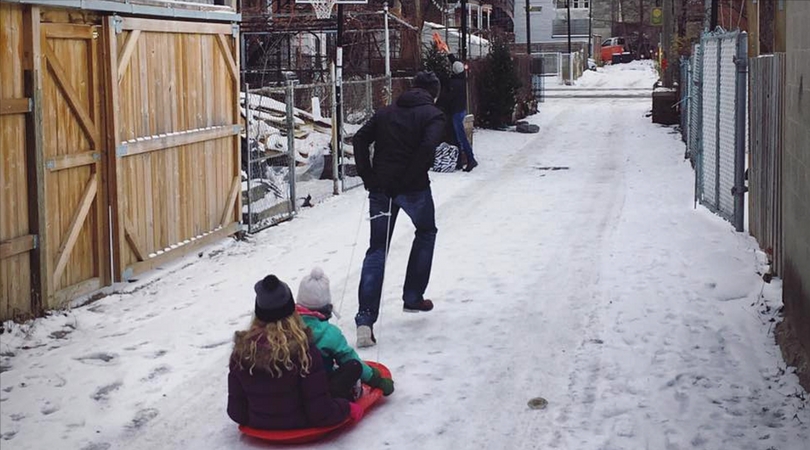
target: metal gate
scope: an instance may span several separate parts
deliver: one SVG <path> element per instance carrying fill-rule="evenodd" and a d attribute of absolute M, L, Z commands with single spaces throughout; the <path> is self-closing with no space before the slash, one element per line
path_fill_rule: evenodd
<path fill-rule="evenodd" d="M 719 30 L 704 35 L 701 40 L 702 75 L 700 85 L 700 97 L 701 127 L 697 169 L 697 179 L 696 199 L 707 208 L 733 223 L 738 232 L 744 230 L 744 182 L 746 134 L 747 60 L 747 34 L 742 32 L 726 32 Z"/>
<path fill-rule="evenodd" d="M 247 125 L 242 140 L 242 218 L 248 232 L 254 233 L 294 217 L 298 209 L 311 206 L 331 196 L 363 185 L 356 171 L 350 137 L 373 115 L 375 110 L 390 102 L 392 80 L 387 77 L 366 77 L 343 81 L 339 80 L 333 65 L 328 66 L 325 82 L 304 84 L 302 80 L 319 79 L 323 76 L 323 60 L 315 60 L 307 68 L 285 71 L 268 71 L 267 33 L 243 33 L 242 48 L 244 64 L 242 68 L 243 92 L 240 101 Z M 340 105 L 335 100 L 339 88 L 342 94 Z M 298 55 L 288 47 L 287 52 L 292 55 Z M 279 81 L 278 76 L 286 76 L 286 81 Z M 308 65 L 310 60 L 302 60 L 301 64 Z"/>

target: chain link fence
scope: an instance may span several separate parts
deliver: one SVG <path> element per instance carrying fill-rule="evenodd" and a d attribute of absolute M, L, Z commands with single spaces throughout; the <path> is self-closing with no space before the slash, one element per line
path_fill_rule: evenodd
<path fill-rule="evenodd" d="M 362 186 L 362 180 L 357 174 L 352 143 L 353 134 L 380 108 L 390 103 L 391 97 L 407 89 L 410 79 L 390 79 L 386 77 L 369 77 L 345 81 L 338 87 L 331 76 L 327 83 L 300 84 L 291 79 L 284 85 L 274 82 L 272 86 L 258 87 L 245 84 L 241 98 L 242 113 L 247 124 L 242 140 L 243 198 L 243 223 L 251 234 L 293 217 L 300 208 L 311 206 L 331 196 Z M 343 118 L 340 133 L 335 133 L 338 114 Z M 336 101 L 338 88 L 342 92 L 340 112 Z"/>
<path fill-rule="evenodd" d="M 392 89 L 388 77 L 381 77 L 373 78 L 369 75 L 362 79 L 349 80 L 342 83 L 342 113 L 343 121 L 341 155 L 342 155 L 339 175 L 342 190 L 347 190 L 362 186 L 362 180 L 357 174 L 354 158 L 353 147 L 351 143 L 354 135 L 366 121 L 370 119 L 376 110 L 390 103 Z"/>
<path fill-rule="evenodd" d="M 686 103 L 681 110 L 687 121 L 686 125 L 683 129 L 686 135 L 687 147 L 687 156 L 691 161 L 693 167 L 696 167 L 701 145 L 702 117 L 702 97 L 700 94 L 703 69 L 702 48 L 700 44 L 695 44 L 692 49 L 692 55 L 688 62 L 690 68 L 688 74 L 688 78 L 682 82 L 687 98 Z M 700 177 L 696 177 L 696 183 L 699 178 Z"/>
<path fill-rule="evenodd" d="M 291 218 L 298 208 L 308 206 L 335 193 L 335 184 L 330 170 L 332 138 L 332 85 L 327 83 L 303 85 L 296 85 L 291 81 L 287 86 L 252 89 L 249 84 L 241 99 L 247 125 L 242 148 L 243 170 L 243 222 L 252 233 Z"/>
<path fill-rule="evenodd" d="M 727 32 L 719 30 L 704 35 L 692 58 L 692 83 L 688 83 L 691 91 L 688 97 L 687 108 L 689 119 L 688 129 L 689 153 L 695 159 L 696 179 L 696 200 L 709 209 L 732 223 L 738 231 L 744 230 L 744 183 L 746 136 L 747 60 L 747 34 L 740 32 Z"/>

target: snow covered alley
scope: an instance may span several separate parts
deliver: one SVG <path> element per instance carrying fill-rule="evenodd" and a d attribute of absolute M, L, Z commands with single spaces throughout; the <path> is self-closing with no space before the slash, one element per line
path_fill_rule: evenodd
<path fill-rule="evenodd" d="M 474 147 L 481 164 L 471 173 L 432 174 L 439 232 L 429 294 L 437 308 L 428 314 L 402 314 L 400 296 L 413 228 L 405 216 L 400 217 L 393 239 L 376 347 L 360 351 L 361 357 L 384 362 L 393 372 L 397 390 L 354 428 L 308 448 L 365 449 L 615 449 L 804 450 L 810 437 L 810 407 L 794 373 L 786 367 L 772 336 L 781 296 L 778 280 L 766 285 L 758 274 L 766 260 L 751 237 L 736 233 L 728 223 L 693 204 L 694 177 L 675 129 L 650 124 L 650 98 L 550 99 L 530 121 L 541 127 L 538 135 L 478 130 Z M 299 217 L 240 242 L 228 241 L 90 304 L 8 330 L 0 338 L 0 420 L 3 449 L 242 449 L 273 448 L 241 435 L 225 413 L 227 361 L 234 331 L 248 325 L 253 309 L 253 282 L 273 272 L 296 289 L 300 280 L 316 264 L 330 276 L 338 323 L 352 343 L 357 284 L 368 232 L 365 194 L 358 189 L 302 211 Z M 608 72 L 610 88 L 621 88 L 623 78 L 637 84 L 638 63 Z M 546 409 L 531 409 L 527 403 L 537 396 L 549 400 Z"/>

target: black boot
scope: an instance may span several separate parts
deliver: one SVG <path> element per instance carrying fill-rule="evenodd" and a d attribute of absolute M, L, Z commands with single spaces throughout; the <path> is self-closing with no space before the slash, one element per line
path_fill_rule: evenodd
<path fill-rule="evenodd" d="M 474 168 L 478 166 L 477 160 L 473 159 L 472 160 L 472 161 L 468 163 L 464 169 L 465 172 L 471 172 Z"/>

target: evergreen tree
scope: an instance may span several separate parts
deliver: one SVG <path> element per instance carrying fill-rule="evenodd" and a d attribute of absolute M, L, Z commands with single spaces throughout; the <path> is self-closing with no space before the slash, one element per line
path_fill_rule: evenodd
<path fill-rule="evenodd" d="M 447 54 L 439 50 L 435 42 L 432 42 L 430 47 L 426 46 L 422 60 L 422 65 L 421 69 L 427 71 L 435 72 L 443 87 L 451 75 L 451 70 Z"/>
<path fill-rule="evenodd" d="M 478 89 L 480 101 L 477 114 L 483 127 L 498 128 L 506 125 L 512 122 L 512 114 L 516 105 L 518 89 L 522 86 L 516 71 L 516 67 L 512 58 L 508 44 L 503 38 L 495 38 L 491 43 L 490 52 L 486 57 L 478 85 Z"/>

